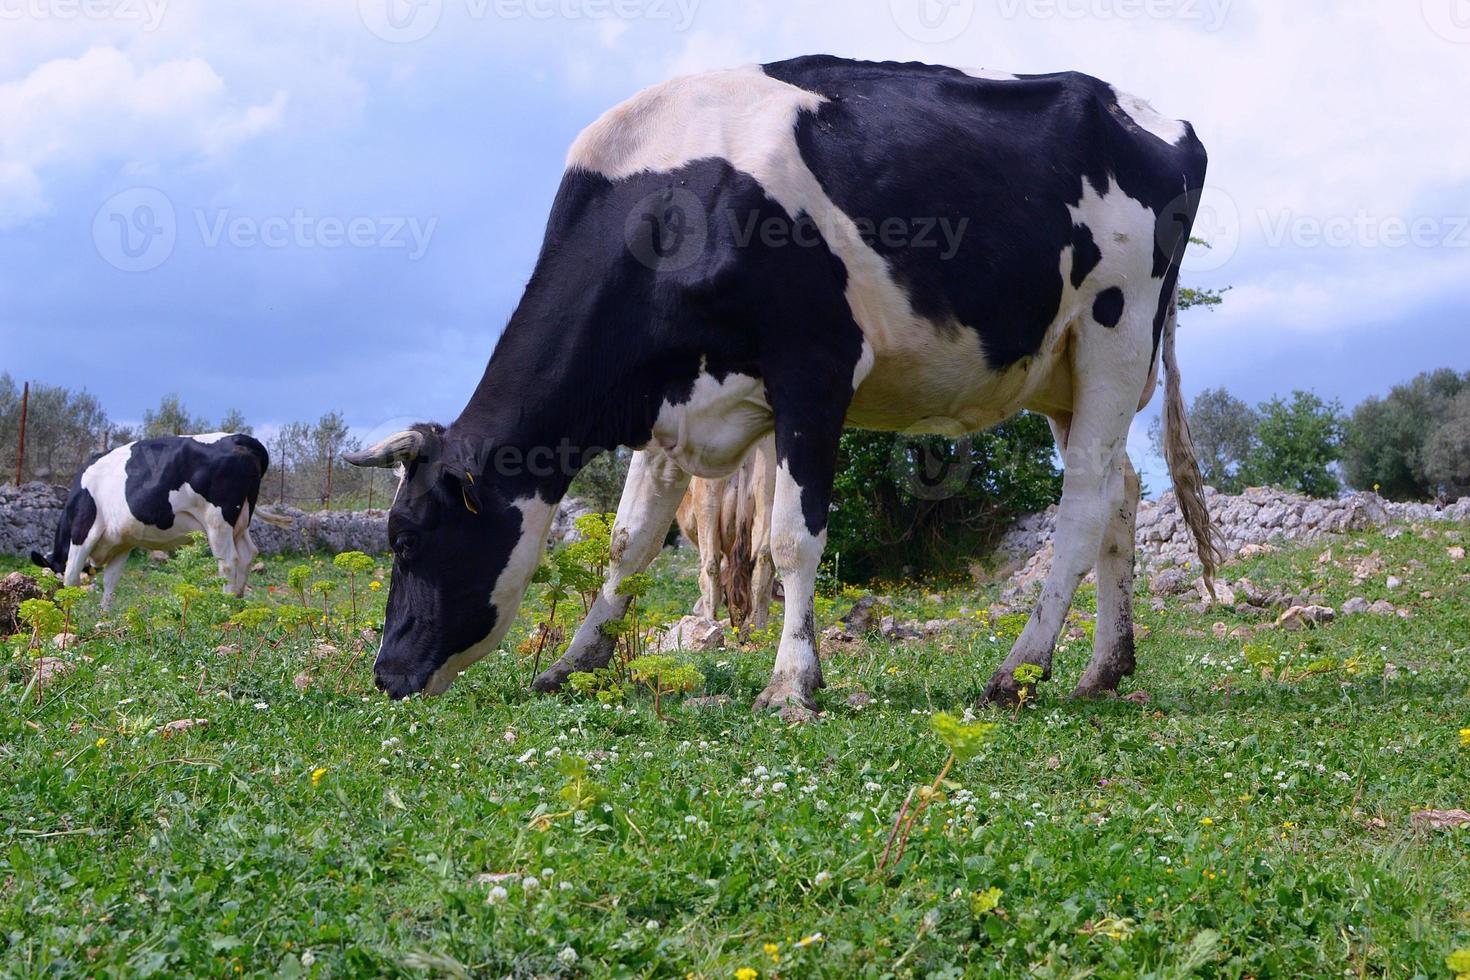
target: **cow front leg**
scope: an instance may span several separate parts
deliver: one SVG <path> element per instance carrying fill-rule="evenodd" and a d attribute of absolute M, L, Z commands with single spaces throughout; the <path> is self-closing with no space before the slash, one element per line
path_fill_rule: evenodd
<path fill-rule="evenodd" d="M 1125 451 L 1119 454 L 1111 481 L 1113 491 L 1108 523 L 1103 535 L 1097 566 L 1097 615 L 1093 657 L 1073 695 L 1077 697 L 1100 697 L 1116 692 L 1121 679 L 1132 674 L 1136 667 L 1132 612 L 1135 569 L 1135 524 L 1140 492 L 1140 481 Z"/>
<path fill-rule="evenodd" d="M 816 578 L 827 536 L 827 523 L 842 415 L 847 405 L 844 400 L 828 416 L 826 425 L 778 416 L 776 430 L 777 462 L 770 537 L 771 554 L 785 592 L 783 631 L 770 682 L 755 700 L 754 710 L 781 709 L 791 704 L 807 711 L 816 711 L 815 690 L 825 686 L 818 657 L 814 602 Z"/>
<path fill-rule="evenodd" d="M 629 597 L 617 594 L 619 585 L 628 577 L 643 571 L 658 553 L 689 483 L 689 475 L 675 464 L 660 448 L 634 452 L 611 534 L 608 575 L 587 616 L 575 634 L 566 652 L 532 682 L 533 691 L 557 692 L 573 672 L 589 672 L 607 665 L 615 651 L 615 638 L 604 633 L 603 626 L 625 614 Z"/>

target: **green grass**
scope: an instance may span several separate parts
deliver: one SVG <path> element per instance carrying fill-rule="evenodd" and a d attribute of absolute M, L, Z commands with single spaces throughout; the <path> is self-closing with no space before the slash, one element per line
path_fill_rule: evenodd
<path fill-rule="evenodd" d="M 730 696 L 729 706 L 694 708 L 669 699 L 670 724 L 657 720 L 643 695 L 617 707 L 526 694 L 529 665 L 510 652 L 490 656 L 439 700 L 390 703 L 369 690 L 370 642 L 334 620 L 331 652 L 310 636 L 262 635 L 220 629 L 234 604 L 214 595 L 194 605 L 181 632 L 173 585 L 207 578 L 210 563 L 195 550 L 163 565 L 134 558 L 110 626 L 98 623 L 95 595 L 83 600 L 75 670 L 37 696 L 18 650 L 0 675 L 0 969 L 7 975 L 443 975 L 732 976 L 742 967 L 766 976 L 1449 976 L 1445 956 L 1470 944 L 1470 831 L 1424 832 L 1409 825 L 1414 809 L 1470 807 L 1470 755 L 1457 734 L 1470 723 L 1470 565 L 1449 560 L 1442 535 L 1355 538 L 1334 546 L 1335 565 L 1317 562 L 1319 549 L 1272 555 L 1226 572 L 1340 602 L 1359 593 L 1410 607 L 1413 618 L 1351 617 L 1308 634 L 1264 633 L 1251 643 L 1297 667 L 1334 660 L 1331 672 L 1281 684 L 1247 667 L 1239 640 L 1215 640 L 1211 625 L 1246 620 L 1140 603 L 1140 670 L 1128 687 L 1150 691 L 1152 703 L 1075 703 L 1065 698 L 1088 656 L 1085 642 L 1068 643 L 1035 706 L 1002 715 L 988 750 L 951 773 L 956 784 L 920 823 L 901 865 L 879 875 L 877 859 L 909 787 L 932 780 L 946 757 L 928 715 L 970 705 L 1005 652 L 1014 622 L 961 629 L 939 643 L 896 647 L 878 642 L 825 658 L 824 719 L 796 728 L 748 713 L 773 661 L 770 647 L 699 657 L 706 694 Z M 661 557 L 648 608 L 668 614 L 693 599 L 688 554 Z M 885 586 L 900 610 L 984 608 L 993 595 Z M 1381 575 L 1353 588 L 1350 563 L 1376 549 L 1407 584 L 1388 594 Z M 300 559 L 272 559 L 250 601 L 291 602 L 285 571 Z M 334 618 L 348 607 L 345 578 L 320 559 L 313 575 L 335 581 Z M 165 739 L 152 728 L 179 718 L 207 718 L 209 725 Z M 364 594 L 364 619 L 378 617 L 386 590 Z M 1002 891 L 993 912 L 971 899 L 992 887 Z M 573 793 L 567 787 L 576 757 L 590 766 Z M 530 601 L 508 649 L 519 646 L 536 603 Z M 846 699 L 860 689 L 873 699 L 856 709 Z M 573 815 L 564 797 L 592 799 Z"/>

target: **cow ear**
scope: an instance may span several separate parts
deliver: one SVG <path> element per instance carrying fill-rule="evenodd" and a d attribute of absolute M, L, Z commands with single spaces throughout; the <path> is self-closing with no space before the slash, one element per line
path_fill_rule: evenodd
<path fill-rule="evenodd" d="M 471 514 L 479 515 L 482 508 L 480 490 L 469 470 L 465 470 L 463 479 L 459 480 L 463 501 L 466 508 Z"/>

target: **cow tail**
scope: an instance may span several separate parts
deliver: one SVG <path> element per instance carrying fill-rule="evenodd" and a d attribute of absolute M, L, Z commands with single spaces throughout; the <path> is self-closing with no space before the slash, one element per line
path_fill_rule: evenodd
<path fill-rule="evenodd" d="M 1177 298 L 1172 302 L 1162 335 L 1162 358 L 1166 376 L 1164 414 L 1164 453 L 1182 516 L 1194 539 L 1207 590 L 1214 596 L 1214 577 L 1222 558 L 1219 542 L 1220 533 L 1210 516 L 1206 500 L 1204 483 L 1187 421 L 1175 348 L 1177 320 Z"/>

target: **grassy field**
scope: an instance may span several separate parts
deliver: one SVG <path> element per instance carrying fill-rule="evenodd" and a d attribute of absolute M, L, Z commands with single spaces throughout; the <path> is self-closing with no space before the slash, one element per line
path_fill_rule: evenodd
<path fill-rule="evenodd" d="M 1225 572 L 1340 604 L 1351 596 L 1390 599 L 1411 617 L 1350 616 L 1314 631 L 1217 640 L 1213 626 L 1260 622 L 1139 601 L 1140 672 L 1126 684 L 1151 702 L 1075 703 L 1065 698 L 1089 653 L 1075 637 L 1057 656 L 1057 680 L 1023 711 L 984 718 L 998 723 L 981 755 L 957 766 L 895 868 L 876 869 L 891 826 L 911 786 L 932 781 L 947 758 L 929 716 L 971 705 L 1023 619 L 975 614 L 939 642 L 894 646 L 877 639 L 825 656 L 824 718 L 798 727 L 748 713 L 773 661 L 770 643 L 697 657 L 706 702 L 665 699 L 666 722 L 641 692 L 618 704 L 526 694 L 525 615 L 509 649 L 475 667 L 442 699 L 390 703 L 370 690 L 371 647 L 358 626 L 378 616 L 387 590 L 348 580 L 328 559 L 277 558 L 252 578 L 251 606 L 300 606 L 289 570 L 307 563 L 304 601 L 332 616 L 237 614 L 240 603 L 192 593 L 212 572 L 198 549 L 161 564 L 135 557 L 109 622 L 100 622 L 93 594 L 78 602 L 81 644 L 61 655 L 75 668 L 36 691 L 30 657 L 12 640 L 0 689 L 0 973 L 17 975 L 921 977 L 1322 976 L 1452 977 L 1446 958 L 1470 944 L 1470 832 L 1419 829 L 1411 812 L 1470 806 L 1470 670 L 1470 564 L 1449 557 L 1445 526 L 1338 541 L 1325 561 L 1320 548 L 1263 556 Z M 994 596 L 958 587 L 884 589 L 902 619 L 985 609 Z M 688 552 L 661 557 L 646 604 L 654 615 L 688 607 L 694 590 Z M 1377 551 L 1383 570 L 1353 586 L 1354 565 Z M 208 723 L 171 734 L 157 729 L 182 718 Z M 852 594 L 823 602 L 828 619 Z"/>

